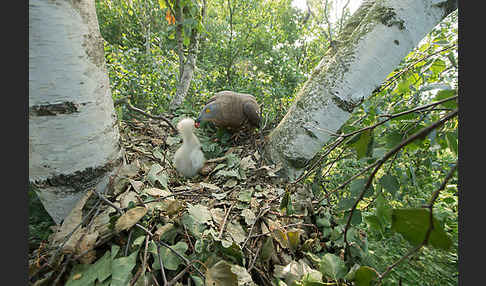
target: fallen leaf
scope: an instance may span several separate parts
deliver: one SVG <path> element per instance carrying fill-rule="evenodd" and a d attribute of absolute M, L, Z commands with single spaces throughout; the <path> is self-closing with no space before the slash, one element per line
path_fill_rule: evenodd
<path fill-rule="evenodd" d="M 136 207 L 129 210 L 119 218 L 118 219 L 115 225 L 115 232 L 117 233 L 124 230 L 128 229 L 135 225 L 147 212 L 148 208 L 141 206 L 140 207 Z"/>

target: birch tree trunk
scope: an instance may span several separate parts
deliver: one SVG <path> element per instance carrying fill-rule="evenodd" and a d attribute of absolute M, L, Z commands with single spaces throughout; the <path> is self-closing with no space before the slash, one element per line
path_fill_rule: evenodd
<path fill-rule="evenodd" d="M 296 179 L 302 172 L 305 165 L 330 139 L 329 131 L 335 132 L 348 120 L 355 107 L 362 103 L 385 78 L 419 42 L 429 32 L 445 17 L 457 8 L 457 1 L 445 0 L 365 0 L 361 6 L 352 16 L 339 36 L 337 46 L 326 53 L 298 94 L 287 114 L 269 136 L 265 149 L 265 158 L 274 163 L 282 163 L 282 175 L 291 180 Z"/>
<path fill-rule="evenodd" d="M 176 94 L 173 99 L 171 103 L 171 108 L 175 109 L 181 104 L 185 97 L 188 91 L 194 74 L 194 70 L 196 65 L 196 56 L 198 48 L 198 42 L 197 37 L 194 37 L 194 43 L 191 42 L 191 46 L 189 50 L 188 54 L 186 58 L 186 62 L 184 63 L 181 76 L 176 90 Z"/>
<path fill-rule="evenodd" d="M 103 40 L 100 34 L 94 0 L 67 1 L 29 0 L 29 180 L 36 188 L 40 199 L 48 212 L 58 224 L 65 218 L 80 197 L 89 189 L 94 188 L 99 192 L 103 192 L 115 167 L 121 163 L 121 149 L 119 143 L 119 133 L 104 57 Z"/>

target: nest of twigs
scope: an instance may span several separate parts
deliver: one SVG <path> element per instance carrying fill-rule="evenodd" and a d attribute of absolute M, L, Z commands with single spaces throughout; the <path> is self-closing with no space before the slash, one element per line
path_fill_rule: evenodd
<path fill-rule="evenodd" d="M 103 194 L 89 190 L 45 244 L 34 251 L 29 264 L 29 277 L 32 285 L 272 285 L 278 279 L 290 285 L 305 274 L 320 275 L 313 254 L 325 250 L 339 255 L 341 250 L 322 235 L 322 228 L 315 225 L 316 214 L 329 213 L 322 207 L 315 206 L 312 191 L 300 184 L 287 184 L 275 174 L 280 167 L 264 165 L 258 146 L 261 142 L 253 138 L 228 148 L 224 155 L 209 160 L 201 174 L 191 179 L 181 178 L 172 166 L 172 156 L 182 141 L 167 123 L 150 119 L 146 121 L 121 122 L 121 141 L 124 147 L 126 164 L 117 170 L 107 190 Z"/>

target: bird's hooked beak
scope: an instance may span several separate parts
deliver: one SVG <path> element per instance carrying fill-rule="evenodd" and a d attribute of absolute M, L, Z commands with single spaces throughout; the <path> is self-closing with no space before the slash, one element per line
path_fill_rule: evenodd
<path fill-rule="evenodd" d="M 200 124 L 200 120 L 198 118 L 195 122 L 194 126 L 196 127 L 194 128 L 199 128 Z"/>

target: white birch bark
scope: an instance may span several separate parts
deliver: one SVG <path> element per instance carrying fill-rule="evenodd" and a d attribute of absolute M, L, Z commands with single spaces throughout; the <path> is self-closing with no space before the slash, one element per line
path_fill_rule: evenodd
<path fill-rule="evenodd" d="M 119 143 L 119 134 L 104 57 L 103 45 L 93 0 L 69 1 L 29 0 L 29 181 L 38 187 L 37 192 L 47 211 L 57 223 L 64 219 L 77 201 L 89 187 L 94 187 L 100 192 L 104 191 L 114 164 L 118 164 L 121 154 Z"/>
<path fill-rule="evenodd" d="M 336 50 L 326 53 L 302 89 L 298 93 L 293 104 L 284 118 L 272 132 L 265 147 L 265 158 L 274 163 L 282 163 L 283 169 L 282 175 L 292 180 L 302 174 L 304 165 L 331 139 L 329 132 L 335 132 L 348 120 L 354 108 L 371 95 L 373 90 L 379 86 L 386 77 L 419 42 L 428 33 L 446 16 L 457 8 L 457 1 L 431 0 L 377 0 L 375 1 L 364 1 L 362 5 L 353 15 L 338 39 L 339 43 Z"/>

